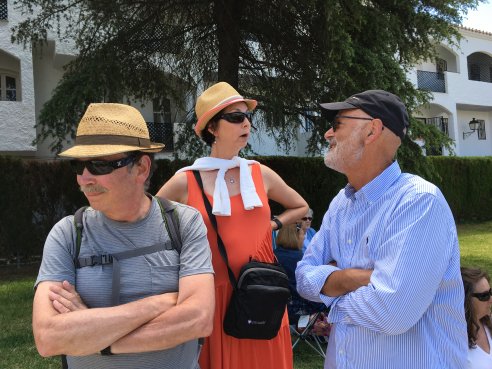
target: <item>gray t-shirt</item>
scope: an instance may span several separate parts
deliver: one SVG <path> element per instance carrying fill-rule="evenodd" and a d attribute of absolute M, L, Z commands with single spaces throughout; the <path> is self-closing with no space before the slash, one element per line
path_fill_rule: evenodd
<path fill-rule="evenodd" d="M 213 273 L 210 250 L 206 235 L 207 231 L 200 213 L 193 208 L 179 203 L 175 203 L 179 221 L 179 229 L 182 241 L 182 248 L 180 254 L 175 250 L 165 250 L 120 261 L 121 272 L 120 285 L 120 303 L 122 304 L 157 294 L 178 291 L 179 278 L 196 274 Z M 42 261 L 36 284 L 45 281 L 68 281 L 76 286 L 77 291 L 89 308 L 104 307 L 111 306 L 111 296 L 112 264 L 92 266 L 76 269 L 73 260 L 75 252 L 76 234 L 73 222 L 73 216 L 67 216 L 58 222 L 49 233 L 44 248 Z M 80 257 L 107 253 L 111 254 L 170 241 L 159 205 L 154 198 L 149 213 L 144 219 L 131 223 L 116 222 L 89 207 L 84 213 L 82 238 Z M 146 353 L 130 354 L 121 354 L 110 356 L 92 355 L 80 357 L 67 356 L 69 368 L 126 369 L 155 369 L 198 368 L 198 341 L 193 340 L 170 349 Z"/>

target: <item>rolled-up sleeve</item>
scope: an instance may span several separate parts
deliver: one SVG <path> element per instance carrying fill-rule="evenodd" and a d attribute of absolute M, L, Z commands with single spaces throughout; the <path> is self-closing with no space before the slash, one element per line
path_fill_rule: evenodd
<path fill-rule="evenodd" d="M 340 269 L 336 267 L 327 264 L 331 261 L 333 261 L 333 257 L 331 253 L 329 242 L 328 215 L 325 214 L 321 228 L 312 239 L 301 261 L 298 262 L 296 270 L 296 277 L 297 289 L 300 295 L 306 299 L 317 302 L 321 302 L 328 306 L 330 306 L 336 298 L 331 297 L 321 294 L 321 290 L 326 280 L 332 272 Z"/>

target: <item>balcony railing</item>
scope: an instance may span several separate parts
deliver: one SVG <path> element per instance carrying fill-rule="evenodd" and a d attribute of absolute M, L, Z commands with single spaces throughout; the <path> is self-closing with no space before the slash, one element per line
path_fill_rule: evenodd
<path fill-rule="evenodd" d="M 448 124 L 448 118 L 441 116 L 426 118 L 418 117 L 414 118 L 419 120 L 426 124 L 433 125 L 444 134 L 449 137 Z M 442 147 L 428 147 L 426 154 L 430 156 L 438 156 L 442 155 Z"/>
<path fill-rule="evenodd" d="M 7 0 L 0 0 L 0 20 L 8 20 L 8 13 Z"/>
<path fill-rule="evenodd" d="M 446 135 L 449 136 L 448 125 L 448 118 L 446 118 L 442 116 L 438 116 L 436 117 L 426 118 L 420 117 L 416 117 L 414 118 L 423 122 L 423 123 L 435 126 L 436 128 Z"/>
<path fill-rule="evenodd" d="M 174 150 L 174 140 L 173 123 L 167 123 L 147 122 L 147 126 L 149 131 L 150 138 L 152 142 L 164 143 L 165 147 L 163 151 L 169 152 Z"/>
<path fill-rule="evenodd" d="M 427 71 L 423 71 L 417 70 L 417 78 L 418 88 L 424 90 L 435 92 L 446 92 L 446 88 L 445 84 L 444 73 L 432 72 Z"/>
<path fill-rule="evenodd" d="M 437 116 L 439 117 L 426 118 L 426 124 L 434 125 L 436 128 L 446 135 L 449 136 L 448 131 L 448 118 L 443 117 L 441 116 Z"/>

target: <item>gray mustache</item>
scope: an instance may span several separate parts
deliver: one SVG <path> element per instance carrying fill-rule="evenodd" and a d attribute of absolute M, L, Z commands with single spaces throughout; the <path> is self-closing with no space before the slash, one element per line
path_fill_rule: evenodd
<path fill-rule="evenodd" d="M 79 187 L 81 192 L 87 193 L 100 192 L 108 192 L 108 189 L 100 185 L 84 185 L 86 186 L 81 186 Z"/>

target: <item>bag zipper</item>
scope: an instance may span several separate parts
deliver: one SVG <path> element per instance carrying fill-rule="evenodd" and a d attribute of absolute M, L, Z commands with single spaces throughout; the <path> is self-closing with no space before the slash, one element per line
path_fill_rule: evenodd
<path fill-rule="evenodd" d="M 256 268 L 251 268 L 244 272 L 241 276 L 237 284 L 238 289 L 241 285 L 242 280 L 243 280 L 248 273 L 253 271 L 260 270 L 264 270 L 267 268 L 262 268 L 254 267 Z M 279 276 L 283 278 L 288 280 L 287 276 L 282 272 L 272 269 L 267 269 L 271 272 L 277 273 Z"/>

